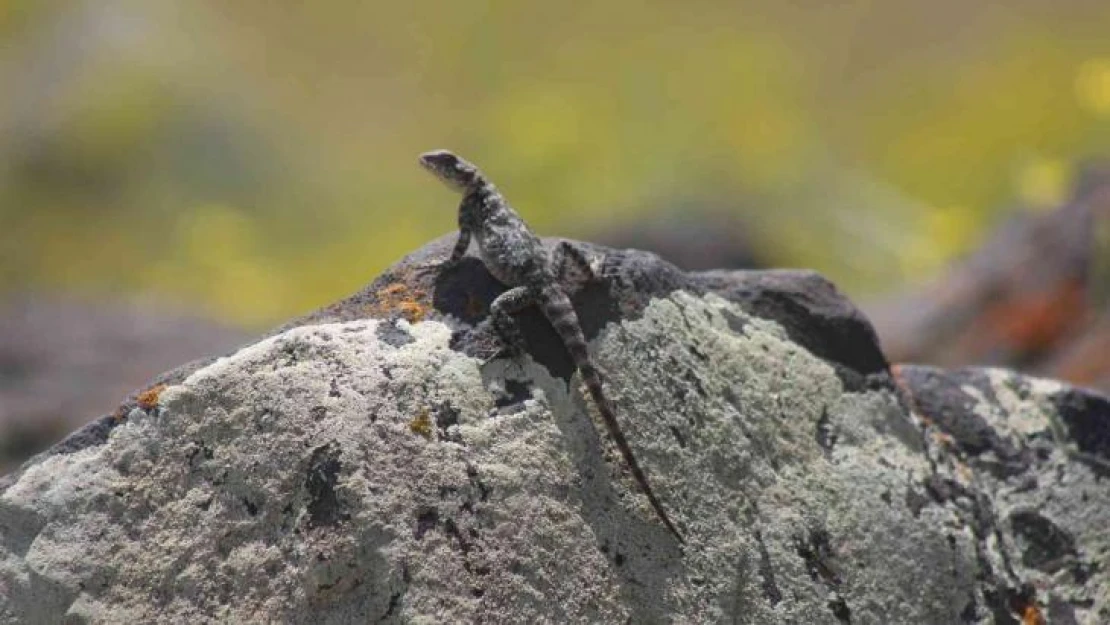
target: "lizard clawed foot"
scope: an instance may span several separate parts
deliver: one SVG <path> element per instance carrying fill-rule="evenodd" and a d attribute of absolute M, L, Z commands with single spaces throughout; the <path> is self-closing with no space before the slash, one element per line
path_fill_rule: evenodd
<path fill-rule="evenodd" d="M 525 352 L 522 339 L 520 342 L 508 340 L 502 338 L 496 351 L 484 361 L 484 365 L 492 361 L 502 359 L 515 360 L 522 356 Z"/>
<path fill-rule="evenodd" d="M 506 338 L 496 327 L 493 323 L 487 320 L 481 324 L 472 331 L 476 344 L 481 346 L 476 356 L 480 358 L 483 366 L 487 365 L 497 360 L 514 360 L 521 356 L 525 351 L 522 338 L 518 341 Z"/>
<path fill-rule="evenodd" d="M 483 358 L 481 361 L 481 366 L 485 366 L 499 360 L 515 360 L 519 353 L 505 347 L 502 347 L 488 356 Z"/>

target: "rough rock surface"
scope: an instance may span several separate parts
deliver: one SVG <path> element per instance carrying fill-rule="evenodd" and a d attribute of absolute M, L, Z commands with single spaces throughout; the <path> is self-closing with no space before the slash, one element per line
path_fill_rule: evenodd
<path fill-rule="evenodd" d="M 1036 596 L 1050 623 L 1110 623 L 1110 530 L 1110 401 L 1105 396 L 1052 381 L 1022 376 L 1006 370 L 969 368 L 949 372 L 926 366 L 900 366 L 895 369 L 897 379 L 910 391 L 912 402 L 933 442 L 932 450 L 939 469 L 926 489 L 933 501 L 957 502 L 980 527 L 980 533 L 1002 546 L 992 556 L 994 573 L 1014 581 L 1026 598 Z M 1004 615 L 998 614 L 995 622 L 1007 622 Z"/>
<path fill-rule="evenodd" d="M 1108 556 L 1110 421 L 1106 397 L 996 371 L 952 372 L 902 366 L 892 376 L 868 321 L 825 280 L 806 272 L 681 272 L 651 255 L 585 246 L 603 276 L 573 298 L 628 437 L 657 493 L 688 540 L 680 546 L 659 523 L 599 428 L 554 332 L 534 310 L 521 315 L 529 357 L 482 363 L 494 340 L 483 321 L 492 298 L 502 289 L 473 258 L 444 273 L 433 264 L 446 256 L 451 240 L 440 239 L 399 263 L 361 292 L 228 357 L 171 372 L 106 416 L 0 480 L 0 622 L 117 622 L 998 623 L 1038 622 L 1091 623 L 1110 621 Z"/>

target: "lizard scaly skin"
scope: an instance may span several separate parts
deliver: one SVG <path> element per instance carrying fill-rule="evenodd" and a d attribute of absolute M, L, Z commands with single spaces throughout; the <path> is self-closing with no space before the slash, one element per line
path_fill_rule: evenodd
<path fill-rule="evenodd" d="M 652 490 L 617 422 L 612 404 L 604 393 L 600 374 L 589 357 L 585 337 L 569 298 L 559 282 L 559 276 L 566 263 L 574 263 L 572 268 L 588 274 L 590 269 L 579 251 L 567 244 L 560 245 L 551 259 L 540 241 L 494 186 L 475 166 L 448 151 L 441 150 L 421 154 L 420 163 L 444 183 L 463 195 L 458 214 L 459 236 L 448 263 L 457 263 L 466 252 L 473 236 L 478 245 L 479 255 L 489 272 L 509 288 L 491 303 L 491 319 L 495 328 L 512 348 L 519 349 L 522 342 L 517 326 L 511 315 L 531 305 L 537 305 L 562 339 L 598 408 L 606 427 L 640 488 L 663 523 L 681 544 L 683 539 Z"/>

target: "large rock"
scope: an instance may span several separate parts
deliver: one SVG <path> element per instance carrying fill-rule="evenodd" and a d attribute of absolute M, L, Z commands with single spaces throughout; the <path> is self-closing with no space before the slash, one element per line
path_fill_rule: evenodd
<path fill-rule="evenodd" d="M 998 545 L 990 570 L 1021 587 L 1026 598 L 1036 597 L 1051 623 L 1110 623 L 1110 529 L 1110 400 L 1098 394 L 1052 381 L 1027 377 L 1006 370 L 969 368 L 948 372 L 931 367 L 903 366 L 895 368 L 896 377 L 910 392 L 911 400 L 931 439 L 930 452 L 942 470 L 925 487 L 933 502 L 950 502 L 965 510 L 979 534 Z M 995 622 L 1007 622 L 1000 614 Z"/>
<path fill-rule="evenodd" d="M 361 292 L 228 357 L 174 371 L 0 483 L 0 619 L 13 622 L 530 622 L 947 623 L 1100 622 L 1110 619 L 1107 552 L 1109 403 L 1104 397 L 996 371 L 953 372 L 902 366 L 892 377 L 868 321 L 821 277 L 804 272 L 681 272 L 651 255 L 585 246 L 602 278 L 575 293 L 575 303 L 627 435 L 657 493 L 687 539 L 679 545 L 658 521 L 603 431 L 554 332 L 534 310 L 522 314 L 528 357 L 482 363 L 497 345 L 482 320 L 500 287 L 474 258 L 447 272 L 435 266 L 452 244 L 445 238 L 408 257 Z"/>
<path fill-rule="evenodd" d="M 32 293 L 5 294 L 0 305 L 0 474 L 16 468 L 30 456 L 47 448 L 60 437 L 87 422 L 90 417 L 116 406 L 121 396 L 159 372 L 179 363 L 229 349 L 246 341 L 248 333 L 181 311 L 141 302 L 103 302 Z"/>

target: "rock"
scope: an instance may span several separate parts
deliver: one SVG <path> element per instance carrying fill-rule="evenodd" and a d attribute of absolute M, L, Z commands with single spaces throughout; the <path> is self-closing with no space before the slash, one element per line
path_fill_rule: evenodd
<path fill-rule="evenodd" d="M 1110 559 L 1110 486 L 1110 398 L 1057 382 L 1023 376 L 1006 370 L 973 368 L 948 371 L 922 366 L 896 366 L 896 378 L 907 391 L 933 442 L 938 472 L 964 476 L 958 486 L 945 485 L 931 493 L 932 501 L 962 499 L 970 517 L 984 520 L 980 532 L 1005 547 L 998 552 L 996 569 L 1032 592 L 1046 609 L 1049 623 L 1110 623 L 1110 577 L 1105 568 Z"/>
<path fill-rule="evenodd" d="M 6 473 L 65 434 L 118 403 L 121 396 L 159 372 L 178 363 L 212 353 L 218 353 L 245 342 L 247 333 L 175 310 L 146 303 L 105 303 L 36 294 L 8 294 L 0 308 L 0 473 Z"/>
<path fill-rule="evenodd" d="M 447 272 L 437 268 L 452 242 L 442 238 L 400 262 L 360 292 L 227 357 L 171 372 L 108 415 L 0 481 L 0 622 L 463 622 L 1012 623 L 1058 613 L 1089 624 L 1108 619 L 1104 529 L 1110 509 L 1103 471 L 1106 398 L 995 371 L 965 374 L 904 367 L 893 377 L 867 320 L 818 275 L 796 272 L 682 272 L 649 254 L 583 245 L 602 278 L 575 293 L 574 300 L 627 436 L 659 497 L 687 538 L 680 546 L 657 520 L 606 437 L 553 330 L 532 310 L 520 315 L 529 357 L 481 362 L 495 341 L 482 320 L 500 287 L 472 257 Z"/>

